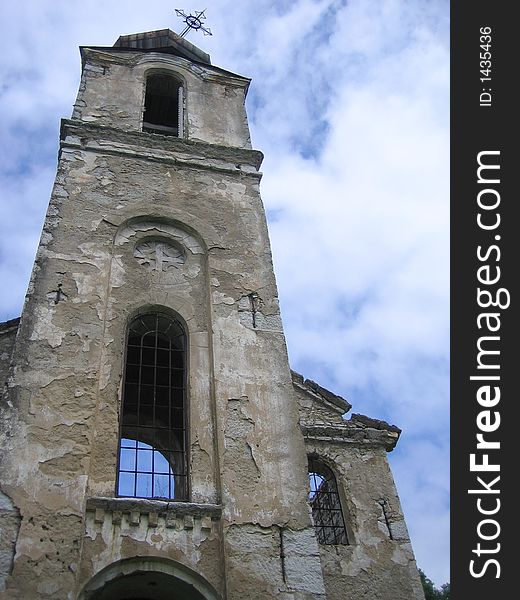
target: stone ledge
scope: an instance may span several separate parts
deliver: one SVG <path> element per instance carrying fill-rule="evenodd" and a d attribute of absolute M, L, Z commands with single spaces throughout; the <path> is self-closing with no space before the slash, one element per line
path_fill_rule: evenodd
<path fill-rule="evenodd" d="M 107 515 L 113 524 L 121 524 L 124 516 L 127 523 L 134 526 L 139 526 L 142 520 L 150 527 L 154 528 L 160 525 L 159 518 L 167 529 L 179 529 L 192 530 L 200 526 L 201 530 L 212 530 L 213 522 L 221 519 L 222 505 L 192 503 L 186 502 L 172 502 L 157 500 L 137 498 L 116 498 L 94 497 L 86 500 L 86 512 L 94 513 L 93 517 L 94 523 L 103 524 Z"/>
<path fill-rule="evenodd" d="M 206 504 L 157 500 L 145 498 L 133 498 L 123 497 L 115 498 L 97 497 L 87 498 L 86 509 L 92 511 L 99 509 L 107 511 L 136 512 L 151 513 L 149 512 L 157 513 L 163 516 L 169 513 L 174 513 L 178 515 L 205 516 L 209 516 L 215 518 L 220 518 L 222 513 L 222 505 Z"/>
<path fill-rule="evenodd" d="M 399 438 L 400 431 L 362 427 L 353 426 L 346 422 L 344 426 L 340 425 L 315 425 L 302 423 L 300 426 L 302 433 L 307 441 L 322 441 L 330 443 L 350 444 L 360 446 L 384 447 L 388 451 L 393 450 L 396 445 Z"/>
<path fill-rule="evenodd" d="M 226 146 L 138 131 L 128 131 L 74 119 L 62 119 L 60 133 L 61 147 L 68 147 L 91 151 L 132 157 L 197 168 L 211 169 L 241 175 L 260 177 L 259 169 L 263 159 L 263 154 L 256 150 Z"/>

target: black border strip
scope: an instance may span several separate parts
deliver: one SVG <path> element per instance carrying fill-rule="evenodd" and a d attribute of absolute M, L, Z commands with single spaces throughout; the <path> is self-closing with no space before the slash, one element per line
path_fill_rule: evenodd
<path fill-rule="evenodd" d="M 514 42 L 520 35 L 513 13 L 514 3 L 474 0 L 454 1 L 451 6 L 452 31 L 451 110 L 452 133 L 451 144 L 451 346 L 452 383 L 451 388 L 451 568 L 451 596 L 454 600 L 507 598 L 514 594 L 513 576 L 518 521 L 512 510 L 516 503 L 513 488 L 518 473 L 515 417 L 519 396 L 515 376 L 520 369 L 516 337 L 520 336 L 517 318 L 519 249 L 517 243 L 516 207 L 520 204 L 517 179 L 519 153 L 513 142 L 514 129 L 519 129 L 518 108 L 513 109 L 517 65 L 513 71 Z M 486 446 L 477 447 L 477 434 L 481 434 Z M 471 469 L 471 454 L 476 465 Z"/>

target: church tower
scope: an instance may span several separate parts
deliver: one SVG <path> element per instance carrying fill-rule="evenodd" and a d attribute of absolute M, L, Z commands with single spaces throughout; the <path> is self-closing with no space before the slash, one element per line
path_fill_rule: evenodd
<path fill-rule="evenodd" d="M 343 399 L 289 370 L 264 211 L 259 193 L 261 153 L 251 148 L 244 103 L 250 80 L 212 65 L 208 55 L 168 29 L 120 37 L 113 47 L 82 47 L 82 80 L 71 120 L 62 121 L 58 170 L 21 320 L 0 324 L 0 346 L 7 382 L 2 402 L 0 496 L 0 599 L 13 600 L 48 598 L 64 600 L 152 599 L 234 600 L 280 598 L 287 600 L 378 598 L 422 599 L 422 592 L 399 501 L 385 455 L 399 439 L 398 428 L 360 415 L 342 419 L 351 406 Z"/>

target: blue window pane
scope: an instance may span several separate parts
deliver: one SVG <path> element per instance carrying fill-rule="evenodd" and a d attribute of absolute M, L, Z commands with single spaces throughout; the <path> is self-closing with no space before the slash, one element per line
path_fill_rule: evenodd
<path fill-rule="evenodd" d="M 128 448 L 135 448 L 137 443 L 135 440 L 130 439 L 126 438 L 122 438 L 121 441 L 121 447 Z"/>
<path fill-rule="evenodd" d="M 150 445 L 140 441 L 137 442 L 137 447 L 141 449 L 152 449 L 152 445 L 151 447 Z"/>
<path fill-rule="evenodd" d="M 169 481 L 169 475 L 154 475 L 154 496 L 157 497 L 169 498 L 170 496 L 168 487 Z"/>
<path fill-rule="evenodd" d="M 152 472 L 152 450 L 147 450 L 137 449 L 137 472 Z"/>
<path fill-rule="evenodd" d="M 135 496 L 134 481 L 135 481 L 134 477 L 135 477 L 133 473 L 120 473 L 119 475 L 118 496 Z"/>
<path fill-rule="evenodd" d="M 324 482 L 324 478 L 317 473 L 311 472 L 309 473 L 310 491 L 310 499 L 312 500 Z"/>
<path fill-rule="evenodd" d="M 123 471 L 135 471 L 136 467 L 135 468 L 136 462 L 136 450 L 122 447 L 120 453 L 120 469 Z"/>
<path fill-rule="evenodd" d="M 137 473 L 137 486 L 136 495 L 140 497 L 152 497 L 152 475 L 145 474 L 141 473 Z"/>
<path fill-rule="evenodd" d="M 171 472 L 169 464 L 165 457 L 158 451 L 154 451 L 154 472 L 157 473 L 168 474 Z"/>

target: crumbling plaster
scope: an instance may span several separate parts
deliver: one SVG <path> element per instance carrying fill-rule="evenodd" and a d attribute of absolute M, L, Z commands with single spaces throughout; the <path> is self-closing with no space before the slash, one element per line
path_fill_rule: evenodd
<path fill-rule="evenodd" d="M 348 598 L 366 597 L 384 600 L 392 598 L 425 600 L 402 510 L 386 455 L 395 445 L 400 433 L 398 427 L 354 413 L 347 421 L 344 414 L 351 408 L 346 401 L 293 372 L 293 380 L 300 413 L 300 424 L 306 440 L 306 455 L 319 457 L 333 472 L 336 478 L 349 540 L 349 545 L 319 546 L 324 580 L 328 600 L 345 600 L 345 590 L 349 590 Z"/>
<path fill-rule="evenodd" d="M 171 72 L 184 81 L 185 93 L 184 129 L 187 139 L 240 148 L 251 148 L 251 144 L 244 105 L 249 79 L 227 72 L 209 65 L 197 64 L 179 56 L 123 51 L 114 53 L 101 50 L 84 48 L 82 52 L 83 65 L 81 82 L 73 113 L 74 119 L 129 131 L 141 131 L 142 124 L 146 78 L 148 72 Z M 111 104 L 107 98 L 115 99 Z"/>
<path fill-rule="evenodd" d="M 1 397 L 1 392 L 7 381 L 11 359 L 19 324 L 19 319 L 13 319 L 11 320 L 0 324 L 0 399 Z"/>
<path fill-rule="evenodd" d="M 247 527 L 282 526 L 304 531 L 310 524 L 306 503 L 306 469 L 282 329 L 264 331 L 240 320 L 239 300 L 254 292 L 261 300 L 260 313 L 280 318 L 263 209 L 258 193 L 258 177 L 230 165 L 217 173 L 196 167 L 193 144 L 178 143 L 173 150 L 180 156 L 185 149 L 192 158 L 190 168 L 180 167 L 160 156 L 154 160 L 128 155 L 126 146 L 118 153 L 106 154 L 100 149 L 85 148 L 93 130 L 86 128 L 78 144 L 65 133 L 57 182 L 44 230 L 22 326 L 22 341 L 18 348 L 11 392 L 16 407 L 11 449 L 15 462 L 7 459 L 6 489 L 11 490 L 22 510 L 22 524 L 13 575 L 20 581 L 21 574 L 33 564 L 35 547 L 42 568 L 38 591 L 43 597 L 59 594 L 73 577 L 76 586 L 99 566 L 90 561 L 93 555 L 119 557 L 142 551 L 150 540 L 133 532 L 125 543 L 92 533 L 82 541 L 84 497 L 114 496 L 120 396 L 126 323 L 136 311 L 159 305 L 180 314 L 187 326 L 189 343 L 190 459 L 193 502 L 225 502 L 223 521 L 215 527 L 219 543 L 206 552 L 233 553 L 233 534 L 242 523 Z M 168 271 L 148 270 L 137 262 L 134 254 L 136 243 L 160 238 L 182 246 L 187 261 Z M 71 555 L 67 578 L 58 578 L 64 562 L 38 550 L 43 543 L 33 538 L 33 531 L 55 530 L 66 513 L 75 520 L 64 539 Z M 251 463 L 259 477 L 248 495 L 243 493 Z M 250 410 L 231 410 L 235 399 L 250 403 Z M 192 564 L 195 569 L 200 561 L 219 565 L 204 552 Z M 220 581 L 223 575 L 218 565 L 208 577 Z M 239 420 L 249 423 L 249 428 L 242 437 Z M 31 595 L 31 580 L 26 581 L 25 593 Z M 280 567 L 279 550 L 271 559 Z M 145 199 L 142 193 L 143 177 L 147 182 Z M 259 386 L 259 373 L 269 374 Z M 247 567 L 241 566 L 245 577 L 252 576 Z M 229 598 L 233 597 L 234 583 L 229 583 Z M 255 153 L 242 158 L 257 160 Z M 227 550 L 221 547 L 224 534 Z"/>

